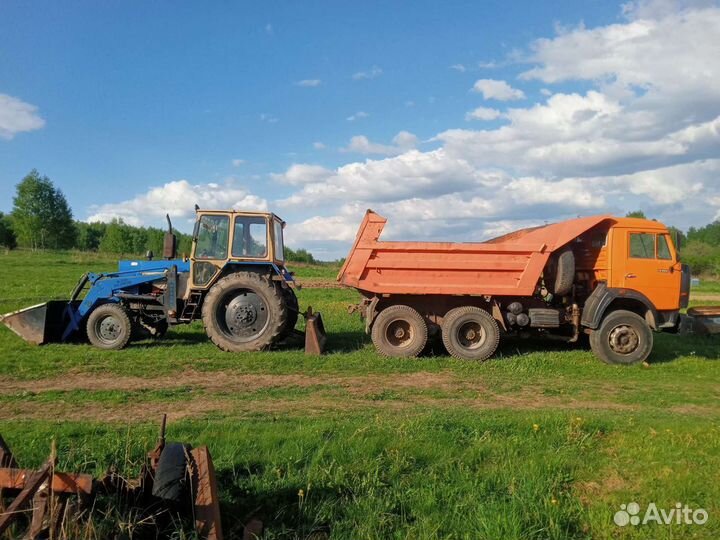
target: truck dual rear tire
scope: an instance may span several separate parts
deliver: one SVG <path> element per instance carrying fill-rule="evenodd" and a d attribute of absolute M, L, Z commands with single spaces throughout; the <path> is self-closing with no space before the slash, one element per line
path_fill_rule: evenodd
<path fill-rule="evenodd" d="M 653 333 L 645 320 L 635 313 L 624 310 L 615 310 L 606 315 L 597 329 L 590 334 L 590 346 L 595 355 L 608 364 L 630 365 L 646 360 L 652 351 L 653 343 Z"/>
<path fill-rule="evenodd" d="M 203 301 L 202 318 L 207 335 L 220 349 L 230 352 L 239 352 L 256 351 L 268 348 L 278 340 L 286 329 L 288 312 L 284 295 L 267 276 L 252 272 L 238 272 L 226 276 L 213 285 Z"/>
<path fill-rule="evenodd" d="M 484 361 L 494 354 L 499 344 L 500 334 L 498 325 L 494 318 L 488 312 L 473 306 L 464 306 L 452 309 L 443 317 L 442 330 L 442 339 L 446 349 L 453 357 L 464 360 Z"/>
<path fill-rule="evenodd" d="M 388 357 L 416 357 L 424 348 L 427 342 L 428 330 L 424 318 L 414 309 L 405 305 L 393 305 L 382 310 L 376 317 L 372 327 L 371 336 L 374 345 L 380 355 Z"/>

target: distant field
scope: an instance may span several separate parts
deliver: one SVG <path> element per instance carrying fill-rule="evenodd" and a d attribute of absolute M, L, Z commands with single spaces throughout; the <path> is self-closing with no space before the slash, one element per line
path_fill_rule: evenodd
<path fill-rule="evenodd" d="M 720 339 L 658 335 L 649 366 L 625 368 L 604 365 L 588 351 L 555 343 L 509 340 L 494 359 L 480 365 L 449 359 L 441 349 L 413 361 L 377 357 L 357 315 L 347 316 L 346 306 L 358 300 L 353 290 L 307 287 L 298 294 L 302 309 L 309 304 L 322 312 L 329 332 L 328 354 L 320 358 L 306 357 L 298 348 L 239 355 L 223 353 L 206 340 L 200 323 L 172 330 L 163 341 L 134 343 L 124 351 L 101 352 L 86 345 L 28 346 L 3 326 L 0 332 L 0 432 L 25 465 L 39 465 L 47 455 L 51 437 L 56 436 L 62 468 L 100 474 L 113 462 L 133 472 L 155 440 L 159 415 L 169 413 L 169 439 L 209 445 L 218 471 L 226 537 L 236 537 L 251 514 L 265 523 L 267 538 L 404 538 L 719 538 L 720 530 Z M 115 259 L 93 254 L 12 252 L 0 255 L 0 313 L 53 297 L 66 297 L 83 271 L 115 269 Z M 678 501 L 709 511 L 706 525 L 655 525 L 616 527 L 612 515 L 630 501 L 671 509 Z M 300 281 L 333 280 L 338 268 L 291 265 Z M 705 283 L 698 292 L 713 294 Z"/>

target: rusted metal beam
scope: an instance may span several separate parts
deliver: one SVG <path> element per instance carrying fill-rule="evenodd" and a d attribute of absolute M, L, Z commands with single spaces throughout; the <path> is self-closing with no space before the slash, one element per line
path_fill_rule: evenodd
<path fill-rule="evenodd" d="M 0 438 L 0 467 L 18 467 L 18 466 L 11 451 L 5 442 L 1 435 Z"/>
<path fill-rule="evenodd" d="M 192 449 L 191 453 L 197 474 L 194 503 L 195 507 L 196 530 L 202 539 L 209 540 L 223 540 L 220 515 L 219 502 L 213 464 L 207 445 Z"/>
<path fill-rule="evenodd" d="M 54 464 L 52 458 L 39 470 L 34 472 L 26 481 L 22 490 L 20 493 L 0 516 L 0 536 L 4 533 L 19 515 L 20 508 L 29 502 L 38 490 L 51 474 Z"/>
<path fill-rule="evenodd" d="M 91 495 L 93 487 L 93 476 L 86 474 L 57 472 L 53 475 L 52 482 L 52 491 L 58 493 L 82 494 Z M 32 479 L 33 475 L 36 471 L 27 469 L 7 468 L 0 468 L 0 489 L 10 489 L 21 490 L 25 488 Z"/>

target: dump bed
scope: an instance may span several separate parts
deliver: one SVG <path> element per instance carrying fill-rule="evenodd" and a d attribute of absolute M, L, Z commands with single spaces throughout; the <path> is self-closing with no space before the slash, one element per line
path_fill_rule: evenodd
<path fill-rule="evenodd" d="M 467 295 L 498 295 L 527 296 L 533 294 L 539 279 L 551 253 L 611 216 L 596 216 L 576 219 L 515 232 L 499 238 L 480 243 L 423 242 L 387 242 L 378 240 L 387 220 L 369 209 L 361 224 L 353 246 L 337 278 L 340 283 L 367 293 L 382 294 Z"/>

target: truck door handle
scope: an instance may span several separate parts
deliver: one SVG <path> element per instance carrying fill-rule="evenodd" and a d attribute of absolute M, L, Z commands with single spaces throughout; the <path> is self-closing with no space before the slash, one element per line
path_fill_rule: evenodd
<path fill-rule="evenodd" d="M 635 278 L 637 277 L 637 275 L 633 273 L 629 273 L 625 275 L 625 277 L 626 279 Z"/>

